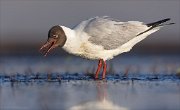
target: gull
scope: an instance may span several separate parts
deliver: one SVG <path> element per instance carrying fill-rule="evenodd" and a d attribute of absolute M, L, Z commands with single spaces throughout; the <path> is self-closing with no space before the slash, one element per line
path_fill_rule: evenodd
<path fill-rule="evenodd" d="M 135 44 L 136 44 L 144 39 L 151 34 L 157 31 L 162 27 L 166 25 L 170 25 L 175 23 L 170 23 L 166 24 L 164 23 L 170 20 L 170 18 L 165 19 L 151 23 L 145 23 L 137 21 L 133 21 L 121 22 L 120 20 L 114 19 L 108 16 L 104 16 L 100 17 L 97 16 L 83 21 L 72 29 L 61 25 L 56 25 L 51 28 L 50 29 L 48 33 L 48 39 L 46 43 L 40 48 L 40 51 L 44 53 L 44 57 L 45 56 L 53 49 L 57 47 L 61 47 L 62 48 L 67 52 L 74 55 L 93 60 L 99 60 L 98 67 L 95 74 L 95 79 L 99 79 L 99 74 L 102 67 L 103 67 L 102 75 L 102 79 L 105 79 L 106 75 L 106 70 L 107 66 L 106 61 L 111 59 L 116 56 L 125 52 L 129 52 Z"/>

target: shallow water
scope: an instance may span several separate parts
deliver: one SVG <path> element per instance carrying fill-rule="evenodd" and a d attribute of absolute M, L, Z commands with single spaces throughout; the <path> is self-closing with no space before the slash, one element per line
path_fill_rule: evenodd
<path fill-rule="evenodd" d="M 179 76 L 180 60 L 179 55 L 167 56 L 124 56 L 118 57 L 108 62 L 108 72 L 107 79 L 103 81 L 95 81 L 91 74 L 95 71 L 97 63 L 98 62 L 86 60 L 76 57 L 47 57 L 49 58 L 26 56 L 5 56 L 0 58 L 0 110 L 10 110 L 14 109 L 21 110 L 59 110 L 180 110 L 180 80 Z"/>
<path fill-rule="evenodd" d="M 1 109 L 8 110 L 13 109 L 44 110 L 44 109 L 49 110 L 55 109 L 60 110 L 161 110 L 178 110 L 180 107 L 180 83 L 175 81 L 132 81 L 120 81 L 116 82 L 110 81 L 105 82 L 101 81 L 65 81 L 60 83 L 56 82 L 52 83 L 43 82 L 35 83 L 7 83 L 7 82 L 0 86 L 0 105 Z"/>
<path fill-rule="evenodd" d="M 48 57 L 36 56 L 0 56 L 0 73 L 3 74 L 9 74 L 7 75 L 20 73 L 20 74 L 41 73 L 82 73 L 84 74 L 91 73 L 93 74 L 96 69 L 98 61 L 95 61 L 83 59 L 79 57 L 67 56 L 57 56 L 53 57 L 49 56 Z M 138 74 L 175 74 L 178 70 L 180 67 L 180 59 L 179 55 L 160 55 L 156 56 L 150 55 L 130 55 L 132 56 L 125 55 L 121 55 L 109 61 L 107 61 L 108 68 L 107 69 L 108 73 L 113 74 L 123 74 L 127 72 L 129 73 Z"/>

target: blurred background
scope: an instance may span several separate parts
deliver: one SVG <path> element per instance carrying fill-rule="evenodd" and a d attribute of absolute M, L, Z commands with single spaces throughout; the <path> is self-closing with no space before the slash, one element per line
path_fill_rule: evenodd
<path fill-rule="evenodd" d="M 123 21 L 141 21 L 147 23 L 154 22 L 166 18 L 172 18 L 171 22 L 175 22 L 175 25 L 168 26 L 153 34 L 149 37 L 138 44 L 132 49 L 131 53 L 150 53 L 154 54 L 161 53 L 167 53 L 169 54 L 180 53 L 180 12 L 180 1 L 178 0 L 122 0 L 110 0 L 112 1 L 104 0 L 93 0 L 89 1 L 85 0 L 50 0 L 52 1 L 44 0 L 1 0 L 0 3 L 0 55 L 28 54 L 29 55 L 39 55 L 38 48 L 45 42 L 47 38 L 48 31 L 52 26 L 57 24 L 66 26 L 71 28 L 73 27 L 82 21 L 95 16 L 103 16 L 105 15 Z M 56 55 L 60 54 L 63 55 L 65 52 L 60 49 L 56 49 L 56 51 L 53 51 L 52 54 Z"/>

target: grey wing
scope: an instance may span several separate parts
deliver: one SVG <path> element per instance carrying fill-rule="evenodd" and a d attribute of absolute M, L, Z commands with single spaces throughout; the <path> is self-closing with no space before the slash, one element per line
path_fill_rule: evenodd
<path fill-rule="evenodd" d="M 148 27 L 141 22 L 136 21 L 122 22 L 113 19 L 108 17 L 96 17 L 94 18 L 89 20 L 86 24 L 86 25 L 83 30 L 92 37 L 87 40 L 94 44 L 103 46 L 104 48 L 104 49 L 108 50 L 115 49 L 126 43 L 135 37 L 140 33 L 146 30 L 147 30 Z"/>

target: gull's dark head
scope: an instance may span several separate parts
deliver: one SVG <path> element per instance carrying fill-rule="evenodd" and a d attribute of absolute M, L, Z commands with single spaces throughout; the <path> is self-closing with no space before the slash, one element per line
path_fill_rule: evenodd
<path fill-rule="evenodd" d="M 40 51 L 43 51 L 45 57 L 52 49 L 53 49 L 57 47 L 63 47 L 67 39 L 65 33 L 62 28 L 62 27 L 57 25 L 55 26 L 54 26 L 50 29 L 48 33 L 48 37 L 47 41 L 40 49 Z"/>

